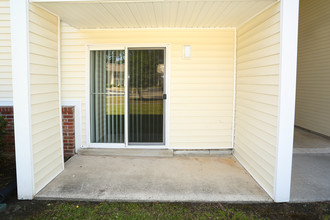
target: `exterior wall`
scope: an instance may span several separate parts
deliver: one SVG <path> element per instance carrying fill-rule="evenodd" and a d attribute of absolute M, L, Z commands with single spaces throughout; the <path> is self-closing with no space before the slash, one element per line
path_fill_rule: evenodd
<path fill-rule="evenodd" d="M 82 106 L 82 121 L 83 145 L 86 145 L 86 61 L 86 45 L 102 44 L 135 43 L 141 44 L 160 43 L 167 43 L 171 44 L 170 81 L 170 148 L 227 148 L 232 146 L 233 85 L 234 69 L 234 29 L 224 30 L 220 29 L 190 30 L 181 29 L 155 30 L 78 30 L 62 22 L 61 29 L 61 60 L 62 82 L 62 98 L 70 100 L 81 100 Z M 183 45 L 191 45 L 193 56 L 189 59 L 182 59 Z"/>
<path fill-rule="evenodd" d="M 13 107 L 11 106 L 0 106 L 0 115 L 4 117 L 4 118 L 7 122 L 7 125 L 5 129 L 5 133 L 2 139 L 2 142 L 3 146 L 1 146 L 2 150 L 3 150 L 3 154 L 10 157 L 14 157 L 15 152 L 15 148 L 14 129 L 14 124 Z"/>
<path fill-rule="evenodd" d="M 64 157 L 69 157 L 75 155 L 75 107 L 71 106 L 62 106 L 62 125 L 63 137 L 64 153 Z M 0 106 L 0 115 L 4 117 L 7 121 L 6 132 L 4 135 L 2 142 L 4 143 L 3 150 L 4 154 L 8 156 L 14 156 L 15 152 L 14 126 L 13 107 L 11 106 Z"/>
<path fill-rule="evenodd" d="M 11 63 L 11 57 L 10 22 L 10 15 L 9 0 L 1 0 L 0 3 L 0 99 L 3 100 L 12 100 L 12 84 Z"/>
<path fill-rule="evenodd" d="M 330 30 L 330 1 L 325 0 L 319 1 L 300 0 L 300 16 L 299 27 L 298 50 L 297 80 L 296 101 L 296 113 L 295 124 L 306 129 L 323 134 L 324 135 L 330 136 L 330 119 L 329 115 L 330 111 Z"/>
<path fill-rule="evenodd" d="M 277 138 L 278 100 L 279 81 L 280 27 L 280 2 L 273 6 L 252 19 L 242 26 L 237 31 L 237 85 L 235 135 L 234 154 L 242 164 L 270 195 L 273 195 L 274 180 Z"/>
<path fill-rule="evenodd" d="M 62 109 L 62 124 L 64 152 L 64 156 L 66 157 L 73 156 L 75 153 L 75 116 L 74 118 L 75 112 L 75 107 L 71 106 L 63 106 Z"/>
<path fill-rule="evenodd" d="M 58 21 L 57 17 L 34 5 L 30 4 L 29 18 L 30 30 L 29 36 L 30 40 L 30 85 L 31 107 L 32 140 L 33 152 L 33 160 L 35 192 L 37 192 L 55 176 L 62 170 L 62 152 L 60 130 L 60 110 L 58 78 Z"/>

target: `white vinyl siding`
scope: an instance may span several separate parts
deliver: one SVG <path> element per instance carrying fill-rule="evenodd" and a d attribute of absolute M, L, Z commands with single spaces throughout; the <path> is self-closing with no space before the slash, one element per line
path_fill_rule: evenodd
<path fill-rule="evenodd" d="M 325 0 L 321 1 L 317 1 L 301 0 L 300 7 L 299 33 L 298 44 L 297 88 L 296 99 L 296 113 L 295 124 L 306 129 L 314 131 L 324 135 L 330 136 L 330 50 L 330 1 Z"/>
<path fill-rule="evenodd" d="M 276 150 L 277 132 L 279 75 L 280 37 L 280 3 L 277 3 L 249 21 L 237 30 L 237 83 L 236 106 L 236 114 L 234 154 L 244 166 L 265 190 L 271 195 L 273 195 Z"/>
<path fill-rule="evenodd" d="M 60 133 L 60 118 L 58 74 L 58 21 L 57 17 L 30 3 L 29 19 L 30 31 L 29 35 L 30 39 L 30 79 L 31 111 L 32 135 L 34 177 L 35 189 L 36 193 L 44 186 L 55 176 L 62 170 L 62 153 Z"/>
<path fill-rule="evenodd" d="M 10 33 L 11 35 L 10 28 L 10 15 L 9 0 L 1 0 L 0 3 L 0 99 L 5 100 L 12 100 L 12 85 L 11 62 L 11 42 L 10 37 L 11 39 Z"/>
<path fill-rule="evenodd" d="M 78 30 L 62 22 L 61 29 L 61 60 L 62 82 L 62 97 L 69 100 L 79 99 L 82 103 L 82 118 L 83 144 L 86 144 L 86 65 L 86 45 L 103 44 L 145 44 L 170 43 L 170 48 L 170 148 L 226 148 L 231 147 L 232 131 L 234 56 L 234 29 L 219 29 L 189 30 L 181 29 L 135 30 Z M 182 53 L 184 45 L 191 45 L 191 58 L 184 59 Z"/>

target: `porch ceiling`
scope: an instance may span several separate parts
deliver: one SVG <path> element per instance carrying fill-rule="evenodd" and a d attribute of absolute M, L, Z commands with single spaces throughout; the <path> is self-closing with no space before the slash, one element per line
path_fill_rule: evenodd
<path fill-rule="evenodd" d="M 90 1 L 42 0 L 29 0 L 60 16 L 63 21 L 78 29 L 122 28 L 208 28 L 231 27 L 237 27 L 245 21 L 278 0 L 185 0 L 181 1 L 175 0 L 132 0 Z"/>

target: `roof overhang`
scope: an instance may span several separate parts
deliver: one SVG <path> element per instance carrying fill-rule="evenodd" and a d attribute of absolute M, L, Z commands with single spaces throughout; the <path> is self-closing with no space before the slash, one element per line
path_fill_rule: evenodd
<path fill-rule="evenodd" d="M 279 0 L 179 0 L 99 0 L 95 1 L 87 0 L 73 0 L 69 1 L 65 0 L 29 0 L 34 3 L 57 15 L 65 22 L 78 29 L 105 29 L 136 28 L 216 28 L 237 27 L 261 11 L 277 2 Z"/>

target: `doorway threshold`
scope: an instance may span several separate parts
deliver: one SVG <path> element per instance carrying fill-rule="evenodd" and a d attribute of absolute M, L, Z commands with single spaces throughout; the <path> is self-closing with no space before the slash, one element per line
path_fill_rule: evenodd
<path fill-rule="evenodd" d="M 142 157 L 173 157 L 173 150 L 169 149 L 133 149 L 129 148 L 125 149 L 123 148 L 107 148 L 109 149 L 103 148 L 86 148 L 84 149 L 80 149 L 78 152 L 79 155 L 92 156 L 121 156 Z"/>

